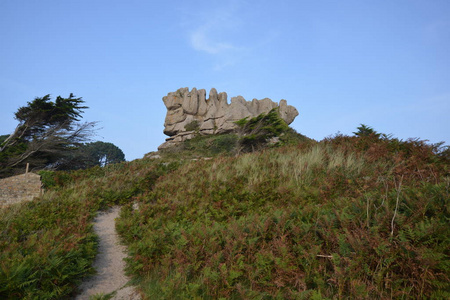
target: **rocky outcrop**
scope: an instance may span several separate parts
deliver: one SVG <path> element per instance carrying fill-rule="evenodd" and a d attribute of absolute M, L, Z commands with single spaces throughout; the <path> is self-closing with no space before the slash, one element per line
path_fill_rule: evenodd
<path fill-rule="evenodd" d="M 167 110 L 164 126 L 164 133 L 170 137 L 158 148 L 163 149 L 168 148 L 193 137 L 198 133 L 203 135 L 210 134 L 217 134 L 231 132 L 237 128 L 235 122 L 247 117 L 251 118 L 259 115 L 263 113 L 267 113 L 274 108 L 278 108 L 281 118 L 288 124 L 292 123 L 298 113 L 294 106 L 287 105 L 286 100 L 281 100 L 279 104 L 268 98 L 260 100 L 254 99 L 251 101 L 246 101 L 242 96 L 232 97 L 230 103 L 228 103 L 226 92 L 218 93 L 213 87 L 209 94 L 209 98 L 206 98 L 206 91 L 203 89 L 198 90 L 194 87 L 190 92 L 188 88 L 181 88 L 175 92 L 171 92 L 166 96 L 162 98 Z"/>

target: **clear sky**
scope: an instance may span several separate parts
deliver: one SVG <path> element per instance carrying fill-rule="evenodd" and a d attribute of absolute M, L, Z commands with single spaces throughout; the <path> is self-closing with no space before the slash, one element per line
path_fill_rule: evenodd
<path fill-rule="evenodd" d="M 351 134 L 362 123 L 401 139 L 414 138 L 428 139 L 431 143 L 450 140 L 450 0 L 279 0 L 275 1 L 237 0 L 152 1 L 136 0 L 0 0 L 0 134 L 10 134 L 18 123 L 13 117 L 14 112 L 29 101 L 47 94 L 66 97 L 71 93 L 83 98 L 89 108 L 84 114 L 83 121 L 100 121 L 97 140 L 114 143 L 123 150 L 128 160 L 140 158 L 164 142 L 163 126 L 166 110 L 161 98 L 168 93 L 182 87 L 210 89 L 227 92 L 229 98 L 242 95 L 246 100 L 268 98 L 277 101 L 284 98 L 301 113 L 291 126 L 304 135 L 319 140 L 336 133 Z"/>

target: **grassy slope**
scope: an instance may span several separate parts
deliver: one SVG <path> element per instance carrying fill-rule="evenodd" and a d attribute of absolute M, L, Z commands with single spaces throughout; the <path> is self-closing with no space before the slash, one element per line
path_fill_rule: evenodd
<path fill-rule="evenodd" d="M 63 172 L 43 172 L 43 179 L 47 186 L 47 191 L 41 199 L 9 207 L 1 210 L 0 219 L 0 299 L 59 299 L 73 293 L 83 277 L 93 272 L 91 265 L 97 250 L 97 239 L 93 231 L 91 222 L 97 211 L 111 205 L 126 203 L 153 183 L 158 176 L 166 171 L 169 167 L 146 161 L 137 161 L 105 167 L 69 173 Z"/>
<path fill-rule="evenodd" d="M 343 297 L 372 299 L 383 298 L 449 298 L 449 182 L 447 161 L 437 156 L 434 148 L 419 141 L 402 142 L 392 139 L 337 136 L 319 143 L 311 141 L 236 157 L 218 156 L 210 160 L 186 161 L 181 165 L 165 163 L 181 156 L 168 153 L 162 162 L 142 160 L 107 167 L 69 173 L 47 173 L 44 177 L 50 187 L 43 199 L 2 210 L 0 217 L 0 299 L 39 298 L 56 299 L 72 293 L 81 278 L 92 272 L 90 266 L 96 250 L 96 239 L 90 223 L 98 210 L 113 204 L 125 204 L 117 228 L 130 249 L 128 269 L 149 299 L 215 299 L 219 298 L 314 299 Z M 187 146 L 187 157 L 193 157 L 197 148 L 210 148 L 210 153 L 200 153 L 208 156 L 216 154 L 235 139 L 228 137 L 215 137 L 216 141 L 199 140 Z M 132 202 L 139 202 L 139 210 L 132 210 Z"/>
<path fill-rule="evenodd" d="M 233 157 L 224 157 L 187 164 L 158 180 L 153 189 L 136 198 L 140 207 L 138 211 L 132 209 L 130 205 L 124 208 L 117 227 L 130 249 L 129 269 L 149 299 L 216 299 L 220 298 L 249 299 L 297 299 L 346 297 L 371 299 L 449 297 L 449 246 L 448 207 L 449 191 L 448 162 L 438 159 L 431 146 L 419 141 L 402 142 L 394 139 L 380 139 L 373 136 L 360 138 L 339 136 L 319 143 L 312 142 Z"/>

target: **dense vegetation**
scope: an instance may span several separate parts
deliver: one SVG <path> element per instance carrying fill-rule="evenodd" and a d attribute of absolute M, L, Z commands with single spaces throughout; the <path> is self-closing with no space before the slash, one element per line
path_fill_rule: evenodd
<path fill-rule="evenodd" d="M 60 298 L 73 292 L 82 277 L 92 272 L 90 265 L 95 253 L 96 239 L 90 224 L 97 211 L 111 205 L 124 205 L 116 226 L 129 250 L 128 271 L 147 299 L 315 299 L 338 298 L 365 299 L 406 299 L 429 298 L 442 299 L 450 297 L 449 267 L 449 151 L 439 145 L 431 145 L 419 140 L 402 141 L 382 134 L 360 130 L 356 136 L 337 135 L 318 142 L 306 139 L 293 143 L 285 142 L 258 152 L 235 155 L 238 151 L 229 144 L 238 145 L 244 135 L 199 137 L 186 143 L 183 152 L 163 154 L 159 160 L 143 160 L 71 172 L 42 172 L 48 190 L 42 199 L 4 209 L 0 216 L 0 298 Z M 190 160 L 196 155 L 211 157 L 207 160 Z"/>
<path fill-rule="evenodd" d="M 136 161 L 129 163 L 124 163 L 70 172 L 61 172 L 45 171 L 41 172 L 46 191 L 43 197 L 34 201 L 15 205 L 1 209 L 0 218 L 0 299 L 59 299 L 74 293 L 82 278 L 94 272 L 91 265 L 97 249 L 97 239 L 91 223 L 98 210 L 114 205 L 127 203 L 144 190 L 161 174 L 167 172 L 171 166 L 152 163 L 147 161 Z"/>
<path fill-rule="evenodd" d="M 441 299 L 450 297 L 449 270 L 449 200 L 448 153 L 418 140 L 402 141 L 375 134 L 362 135 L 358 137 L 336 136 L 318 143 L 309 142 L 233 157 L 225 157 L 183 165 L 174 173 L 161 177 L 152 188 L 135 199 L 139 204 L 139 210 L 135 210 L 129 205 L 124 208 L 117 227 L 130 249 L 129 270 L 149 299 L 229 299 L 293 299 L 350 298 L 354 299 L 431 298 Z"/>

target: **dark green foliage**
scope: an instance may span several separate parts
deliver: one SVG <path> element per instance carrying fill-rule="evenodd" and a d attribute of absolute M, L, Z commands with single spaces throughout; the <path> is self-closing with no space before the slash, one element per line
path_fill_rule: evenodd
<path fill-rule="evenodd" d="M 8 135 L 0 135 L 0 145 L 10 136 Z"/>
<path fill-rule="evenodd" d="M 107 143 L 99 141 L 95 142 L 86 144 L 81 147 L 81 151 L 86 151 L 89 155 L 93 157 L 93 161 L 94 161 L 96 165 L 104 166 L 110 164 L 119 163 L 125 161 L 125 156 L 121 149 L 111 143 Z"/>
<path fill-rule="evenodd" d="M 357 132 L 353 132 L 355 135 L 360 137 L 373 135 L 377 137 L 378 137 L 381 135 L 378 133 L 372 128 L 371 127 L 364 124 L 360 124 L 360 126 L 356 128 L 359 130 Z"/>
<path fill-rule="evenodd" d="M 183 159 L 207 157 L 211 157 L 221 155 L 233 155 L 237 153 L 238 137 L 236 134 L 230 133 L 231 134 L 211 135 L 198 135 L 191 139 L 185 141 L 179 146 L 165 149 L 159 153 L 166 159 L 172 158 L 175 159 Z"/>
<path fill-rule="evenodd" d="M 48 189 L 53 188 L 57 186 L 57 183 L 55 177 L 55 172 L 53 171 L 46 170 L 42 170 L 37 173 L 41 176 L 42 187 L 45 189 Z"/>
<path fill-rule="evenodd" d="M 15 207 L 2 211 L 3 215 L 0 219 L 0 258 L 2 262 L 0 266 L 0 299 L 58 299 L 69 293 L 75 288 L 75 284 L 85 275 L 92 273 L 91 264 L 94 257 L 97 241 L 88 222 L 90 213 L 86 211 L 83 203 L 79 201 L 47 201 L 26 203 L 20 207 Z"/>
<path fill-rule="evenodd" d="M 206 136 L 199 136 L 192 139 L 186 141 L 184 146 L 186 150 L 193 150 L 202 151 L 200 150 L 206 151 L 214 155 L 222 153 L 233 153 L 236 146 L 237 136 L 233 134 L 222 134 L 224 135 Z"/>
<path fill-rule="evenodd" d="M 22 142 L 18 141 L 13 146 L 9 147 L 5 147 L 3 151 L 0 152 L 0 178 L 6 177 L 12 175 L 17 168 L 16 166 L 11 166 L 10 162 L 12 158 L 19 157 L 27 151 L 28 145 L 26 142 Z M 19 165 L 22 169 L 23 169 L 23 165 Z"/>
<path fill-rule="evenodd" d="M 49 94 L 41 98 L 36 98 L 25 106 L 19 108 L 15 114 L 15 119 L 19 121 L 15 131 L 5 138 L 3 137 L 0 146 L 0 177 L 5 177 L 22 171 L 28 162 L 32 169 L 41 169 L 45 167 L 57 168 L 70 157 L 78 145 L 88 140 L 94 126 L 95 122 L 80 124 L 76 122 L 80 120 L 82 112 L 88 107 L 83 106 L 84 101 L 80 98 L 76 98 L 72 93 L 68 98 L 63 98 L 59 96 L 52 102 Z"/>
<path fill-rule="evenodd" d="M 27 139 L 36 137 L 44 133 L 49 126 L 62 126 L 69 129 L 72 123 L 80 120 L 83 109 L 87 109 L 89 107 L 83 106 L 84 101 L 80 98 L 76 98 L 72 93 L 68 98 L 57 97 L 55 102 L 50 101 L 50 95 L 46 95 L 41 98 L 36 98 L 26 106 L 20 107 L 15 114 L 15 119 L 19 121 L 21 126 L 23 126 L 23 134 L 21 138 Z"/>
<path fill-rule="evenodd" d="M 199 124 L 197 120 L 193 120 L 193 121 L 186 125 L 185 128 L 186 131 L 198 131 L 199 129 Z"/>
<path fill-rule="evenodd" d="M 125 161 L 125 156 L 121 149 L 112 143 L 98 141 L 79 145 L 67 154 L 64 159 L 59 162 L 58 167 L 59 170 L 69 170 L 84 169 L 96 166 L 105 166 L 111 164 L 119 163 Z"/>
<path fill-rule="evenodd" d="M 260 115 L 249 120 L 246 118 L 235 122 L 239 127 L 238 133 L 240 137 L 239 142 L 240 150 L 244 152 L 251 152 L 266 147 L 271 138 L 279 137 L 286 132 L 289 131 L 289 127 L 279 115 L 278 109 L 272 109 L 269 113 Z"/>
<path fill-rule="evenodd" d="M 293 128 L 289 127 L 288 130 L 284 131 L 279 137 L 279 140 L 276 146 L 292 145 L 296 145 L 300 143 L 307 143 L 313 141 L 313 140 L 297 132 Z"/>

